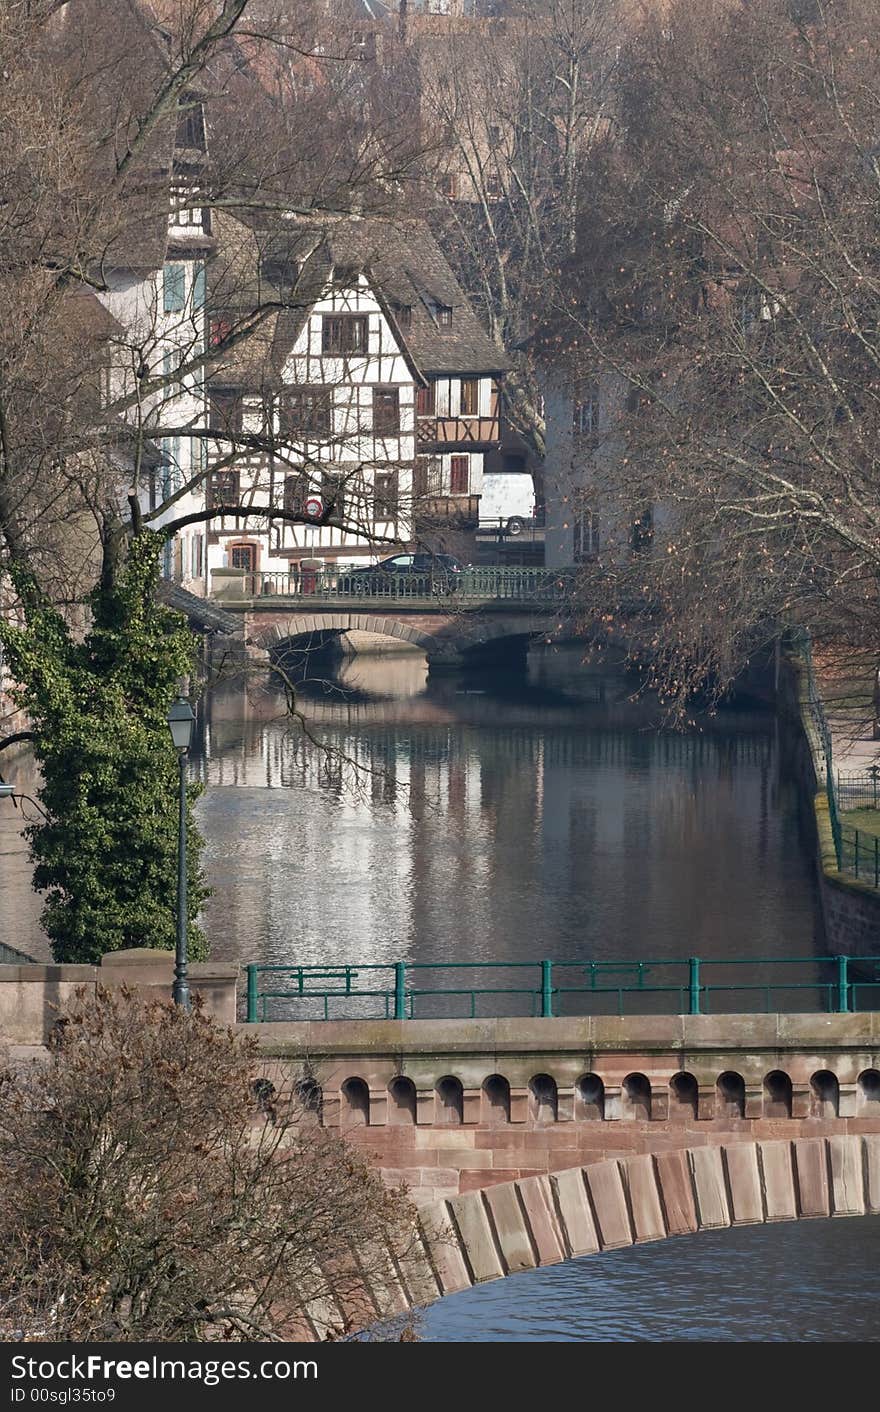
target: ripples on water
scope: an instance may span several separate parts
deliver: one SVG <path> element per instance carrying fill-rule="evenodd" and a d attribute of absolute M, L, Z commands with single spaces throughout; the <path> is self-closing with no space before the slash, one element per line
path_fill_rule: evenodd
<path fill-rule="evenodd" d="M 810 1221 L 699 1234 L 573 1261 L 556 1267 L 519 1274 L 442 1300 L 423 1314 L 421 1336 L 424 1341 L 477 1342 L 553 1341 L 648 1342 L 697 1341 L 880 1342 L 880 1217 Z"/>

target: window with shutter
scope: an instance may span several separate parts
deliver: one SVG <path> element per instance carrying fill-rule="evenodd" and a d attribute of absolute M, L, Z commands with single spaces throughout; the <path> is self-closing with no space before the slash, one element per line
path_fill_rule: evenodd
<path fill-rule="evenodd" d="M 462 379 L 460 386 L 460 411 L 462 416 L 475 416 L 479 414 L 479 397 L 480 385 L 478 379 Z"/>
<path fill-rule="evenodd" d="M 181 264 L 165 264 L 164 269 L 163 282 L 164 312 L 179 312 L 183 310 L 185 302 L 185 266 Z"/>

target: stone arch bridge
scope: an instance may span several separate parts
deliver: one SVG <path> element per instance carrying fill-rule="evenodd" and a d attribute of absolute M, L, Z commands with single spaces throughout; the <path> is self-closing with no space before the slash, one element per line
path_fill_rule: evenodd
<path fill-rule="evenodd" d="M 392 639 L 425 653 L 430 670 L 453 669 L 481 661 L 486 663 L 523 657 L 530 642 L 541 636 L 549 636 L 548 624 L 531 613 L 505 611 L 492 613 L 427 611 L 410 612 L 389 608 L 384 611 L 327 610 L 269 613 L 255 610 L 249 617 L 247 635 L 249 645 L 267 651 L 271 659 L 283 658 L 286 652 L 307 650 L 309 646 L 326 646 L 328 638 L 354 633 Z"/>
<path fill-rule="evenodd" d="M 227 624 L 237 622 L 251 652 L 265 652 L 274 660 L 327 645 L 346 634 L 362 634 L 393 640 L 425 652 L 430 669 L 456 668 L 471 662 L 523 657 L 531 640 L 561 636 L 566 616 L 566 586 L 559 577 L 536 571 L 509 571 L 499 576 L 487 570 L 456 592 L 417 596 L 404 592 L 358 596 L 330 586 L 312 593 L 277 591 L 268 579 L 261 592 L 246 593 L 238 586 L 233 597 L 228 588 L 211 605 Z"/>
<path fill-rule="evenodd" d="M 880 1213 L 880 1014 L 647 1016 L 532 1019 L 264 1023 L 246 1027 L 259 1037 L 268 1076 L 297 1079 L 307 1103 L 306 1121 L 332 1127 L 370 1159 L 390 1184 L 405 1183 L 420 1212 L 415 1252 L 389 1252 L 388 1278 L 380 1288 L 365 1289 L 360 1309 L 319 1307 L 309 1313 L 314 1336 L 324 1337 L 328 1328 L 368 1323 L 487 1280 L 584 1255 L 675 1235 L 780 1220 Z"/>

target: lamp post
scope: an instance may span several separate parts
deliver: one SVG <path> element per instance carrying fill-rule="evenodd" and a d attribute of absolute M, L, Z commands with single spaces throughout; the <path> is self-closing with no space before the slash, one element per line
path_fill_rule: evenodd
<path fill-rule="evenodd" d="M 14 785 L 0 782 L 0 799 L 11 798 L 14 794 Z"/>
<path fill-rule="evenodd" d="M 191 1001 L 188 977 L 187 916 L 187 866 L 186 761 L 192 738 L 195 716 L 189 701 L 181 695 L 170 707 L 167 720 L 173 743 L 178 753 L 179 777 L 178 881 L 177 898 L 177 934 L 174 977 L 172 996 L 174 1003 L 189 1012 Z"/>

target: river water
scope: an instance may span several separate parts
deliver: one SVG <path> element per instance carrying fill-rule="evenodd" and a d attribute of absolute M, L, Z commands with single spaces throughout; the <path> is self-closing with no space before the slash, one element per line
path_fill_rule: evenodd
<path fill-rule="evenodd" d="M 215 958 L 278 964 L 568 960 L 688 956 L 819 956 L 823 939 L 797 788 L 786 771 L 779 726 L 772 711 L 740 705 L 701 717 L 684 733 L 663 732 L 656 702 L 634 696 L 632 679 L 584 666 L 576 650 L 549 648 L 530 655 L 527 682 L 448 677 L 429 681 L 422 656 L 348 658 L 334 677 L 302 684 L 297 704 L 306 718 L 309 740 L 270 677 L 217 689 L 201 713 L 199 751 L 193 767 L 208 787 L 198 807 L 212 892 L 203 918 Z M 706 1234 L 522 1275 L 443 1301 L 425 1314 L 424 1337 L 433 1340 L 873 1339 L 880 1282 L 880 1221 L 865 1219 Z M 7 815 L 0 819 L 0 882 L 14 921 L 3 940 L 32 955 L 45 956 L 21 843 Z"/>
<path fill-rule="evenodd" d="M 333 681 L 306 684 L 299 702 L 319 745 L 307 741 L 269 681 L 214 693 L 205 721 L 201 771 L 208 787 L 199 807 L 214 894 L 204 916 L 215 956 L 274 963 L 515 961 L 740 956 L 813 956 L 823 944 L 809 859 L 803 842 L 797 789 L 782 767 L 777 723 L 770 710 L 732 708 L 701 718 L 684 734 L 659 731 L 656 702 L 632 699 L 635 684 L 624 676 L 584 669 L 577 649 L 547 649 L 530 657 L 528 682 L 427 677 L 424 657 L 407 656 L 349 658 Z"/>

